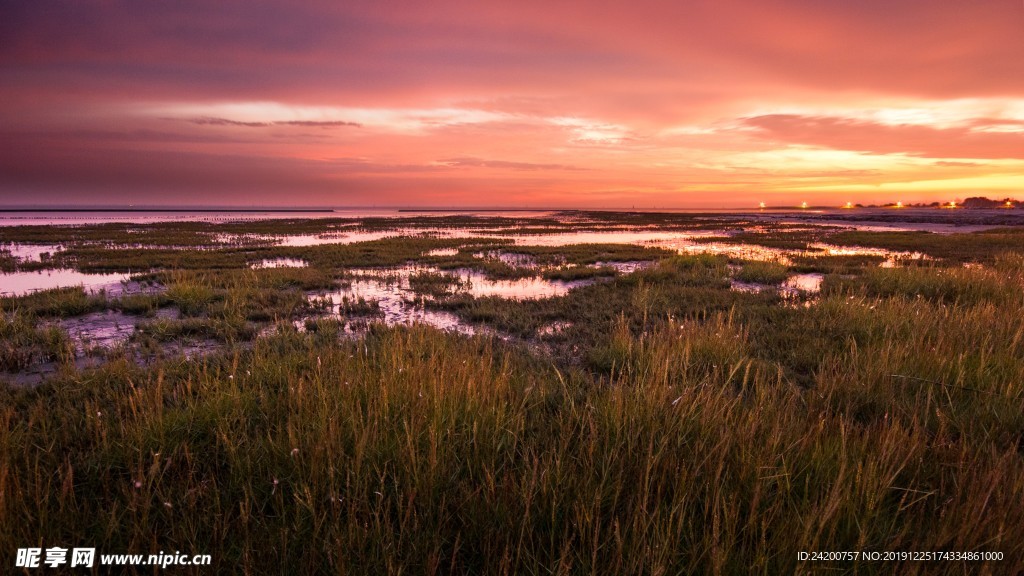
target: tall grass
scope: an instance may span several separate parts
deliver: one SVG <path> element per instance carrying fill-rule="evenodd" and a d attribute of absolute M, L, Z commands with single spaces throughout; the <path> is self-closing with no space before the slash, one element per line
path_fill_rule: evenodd
<path fill-rule="evenodd" d="M 793 386 L 777 366 L 758 357 L 756 344 L 738 315 L 723 313 L 672 321 L 638 332 L 622 319 L 610 338 L 619 353 L 604 377 L 559 368 L 490 339 L 466 339 L 428 329 L 375 329 L 363 340 L 337 340 L 337 330 L 303 334 L 285 329 L 256 343 L 251 351 L 191 364 L 161 364 L 146 370 L 118 363 L 31 391 L 5 391 L 0 414 L 0 456 L 3 460 L 0 540 L 13 543 L 87 542 L 107 551 L 191 550 L 214 553 L 215 569 L 247 572 L 714 573 L 785 573 L 821 567 L 798 564 L 797 552 L 809 550 L 998 550 L 1006 556 L 992 570 L 1013 572 L 1024 566 L 1024 461 L 1020 449 L 1024 374 L 1021 327 L 991 305 L 946 307 L 916 299 L 875 300 L 833 296 L 808 313 L 850 323 L 857 336 L 825 358 L 813 389 Z M 832 568 L 888 573 L 900 564 L 832 564 Z M 920 573 L 945 573 L 948 563 L 902 565 Z M 889 373 L 920 377 L 938 384 L 896 381 Z"/>
<path fill-rule="evenodd" d="M 617 268 L 610 266 L 587 266 L 572 265 L 545 270 L 541 276 L 547 279 L 568 282 L 614 276 L 618 274 Z"/>
<path fill-rule="evenodd" d="M 1020 289 L 1022 278 L 1021 256 L 1001 255 L 992 266 L 981 268 L 929 266 L 918 266 L 898 268 L 867 268 L 855 277 L 827 276 L 822 289 L 828 294 L 852 291 L 866 295 L 883 297 L 902 296 L 919 297 L 934 301 L 948 303 L 974 303 L 989 302 L 1001 304 L 1020 300 Z"/>
<path fill-rule="evenodd" d="M 417 294 L 435 297 L 442 297 L 450 294 L 454 291 L 465 287 L 465 282 L 458 276 L 441 272 L 435 272 L 427 270 L 413 272 L 408 278 L 409 287 Z"/>
<path fill-rule="evenodd" d="M 65 331 L 56 326 L 40 326 L 34 316 L 26 313 L 17 313 L 9 315 L 0 314 L 0 371 L 17 372 L 37 363 L 54 361 L 66 362 L 74 357 L 74 347 Z"/>
<path fill-rule="evenodd" d="M 46 317 L 71 317 L 102 310 L 108 306 L 107 298 L 104 293 L 88 293 L 81 286 L 42 290 L 17 297 L 10 296 L 0 297 L 0 311 L 26 313 Z"/>
<path fill-rule="evenodd" d="M 0 272 L 12 272 L 16 270 L 19 259 L 13 255 L 11 251 L 7 249 L 0 249 Z"/>
<path fill-rule="evenodd" d="M 735 278 L 743 282 L 747 282 L 765 284 L 779 284 L 786 280 L 790 275 L 789 267 L 775 262 L 752 261 L 743 263 L 742 267 L 735 273 Z"/>
<path fill-rule="evenodd" d="M 926 232 L 897 231 L 889 232 L 857 231 L 844 231 L 836 233 L 828 238 L 828 242 L 845 245 L 875 247 L 901 251 L 918 252 L 955 262 L 991 262 L 1003 253 L 1019 251 L 1024 240 L 1021 227 L 1014 227 L 967 233 L 945 234 Z"/>
<path fill-rule="evenodd" d="M 180 311 L 185 316 L 195 316 L 206 312 L 209 306 L 217 296 L 213 288 L 197 280 L 186 278 L 182 275 L 167 286 L 166 296 Z"/>

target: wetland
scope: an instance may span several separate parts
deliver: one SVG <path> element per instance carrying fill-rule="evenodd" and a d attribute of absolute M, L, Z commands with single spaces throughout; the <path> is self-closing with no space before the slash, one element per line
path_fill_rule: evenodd
<path fill-rule="evenodd" d="M 535 573 L 592 571 L 686 573 L 708 565 L 717 573 L 794 573 L 799 550 L 1000 550 L 1000 569 L 1024 566 L 1024 228 L 1011 214 L 915 217 L 778 214 L 539 211 L 496 213 L 281 214 L 275 217 L 27 219 L 0 225 L 0 533 L 7 542 L 92 543 L 110 550 L 186 549 L 208 551 L 220 569 L 260 573 L 288 571 Z M 916 565 L 920 573 L 942 573 L 938 565 Z M 858 569 L 865 573 L 886 572 L 876 563 Z"/>

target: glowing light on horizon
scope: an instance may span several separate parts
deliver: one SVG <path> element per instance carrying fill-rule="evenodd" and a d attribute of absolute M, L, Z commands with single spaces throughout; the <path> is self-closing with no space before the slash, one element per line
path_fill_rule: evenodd
<path fill-rule="evenodd" d="M 801 205 L 801 208 L 805 209 L 808 208 L 808 204 L 805 200 Z"/>

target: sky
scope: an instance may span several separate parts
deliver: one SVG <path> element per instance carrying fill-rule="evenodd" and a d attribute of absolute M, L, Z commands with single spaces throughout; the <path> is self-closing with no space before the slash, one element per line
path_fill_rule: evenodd
<path fill-rule="evenodd" d="M 668 208 L 749 207 L 761 202 L 773 205 L 952 201 L 972 196 L 1024 198 L 1024 0 L 997 0 L 549 1 L 265 1 L 9 0 L 0 7 L 0 206 L 322 206 Z"/>

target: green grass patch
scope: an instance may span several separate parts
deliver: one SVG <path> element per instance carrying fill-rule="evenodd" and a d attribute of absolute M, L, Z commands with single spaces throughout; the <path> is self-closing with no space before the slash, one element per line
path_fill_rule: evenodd
<path fill-rule="evenodd" d="M 566 266 L 546 270 L 542 273 L 542 277 L 549 280 L 555 280 L 567 282 L 611 277 L 617 275 L 617 269 L 611 266 Z"/>
<path fill-rule="evenodd" d="M 32 315 L 21 313 L 0 315 L 0 371 L 9 372 L 17 372 L 38 363 L 56 361 L 66 362 L 74 357 L 74 347 L 65 331 L 55 326 L 40 327 Z"/>
<path fill-rule="evenodd" d="M 1002 304 L 1020 299 L 1020 285 L 1004 274 L 992 269 L 973 269 L 933 266 L 915 266 L 898 268 L 867 268 L 859 275 L 851 277 L 832 275 L 826 276 L 822 286 L 823 293 L 852 293 L 878 297 L 916 297 L 947 304 L 974 304 L 987 302 Z"/>
<path fill-rule="evenodd" d="M 942 549 L 950 540 L 967 549 L 1003 551 L 1000 568 L 1020 566 L 1024 558 L 1019 517 L 1024 511 L 1024 459 L 1014 445 L 1022 426 L 1020 362 L 988 376 L 993 398 L 895 383 L 879 375 L 916 368 L 903 349 L 866 363 L 864 355 L 881 353 L 874 345 L 831 355 L 817 393 L 786 385 L 775 371 L 752 356 L 750 336 L 738 318 L 724 314 L 635 332 L 626 321 L 609 334 L 619 351 L 604 386 L 580 371 L 556 371 L 525 352 L 484 339 L 466 339 L 424 328 L 374 330 L 363 340 L 346 342 L 329 330 L 306 334 L 285 330 L 258 342 L 252 350 L 196 363 L 159 365 L 140 372 L 120 364 L 31 391 L 5 391 L 0 416 L 0 457 L 6 472 L 0 533 L 5 541 L 89 541 L 98 547 L 149 551 L 184 549 L 213 553 L 214 570 L 387 572 L 448 570 L 471 573 L 541 573 L 558 564 L 570 572 L 606 571 L 685 573 L 709 564 L 725 574 L 798 572 L 798 551 L 892 545 L 902 549 Z M 914 317 L 898 307 L 871 321 L 880 331 Z M 950 378 L 959 363 L 950 359 L 930 367 L 927 378 Z M 948 346 L 927 329 L 907 346 Z M 941 329 L 942 323 L 927 321 L 910 327 Z"/>
<path fill-rule="evenodd" d="M 108 305 L 107 296 L 103 293 L 88 293 L 80 286 L 75 287 L 59 288 L 38 291 L 18 297 L 0 297 L 0 310 L 7 312 L 21 312 L 37 316 L 52 317 L 71 317 L 105 309 Z"/>
<path fill-rule="evenodd" d="M 736 272 L 735 277 L 738 281 L 763 284 L 779 284 L 786 280 L 791 274 L 787 266 L 774 262 L 750 261 L 742 264 L 741 268 Z"/>
<path fill-rule="evenodd" d="M 862 246 L 909 252 L 918 252 L 937 258 L 958 262 L 991 262 L 1004 252 L 1019 251 L 1024 244 L 1024 230 L 1015 228 L 991 231 L 970 233 L 942 234 L 926 232 L 885 232 L 849 231 L 832 234 L 828 238 L 828 242 L 849 246 Z"/>

